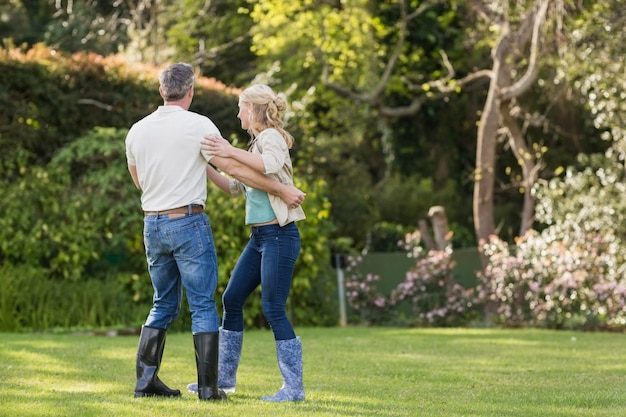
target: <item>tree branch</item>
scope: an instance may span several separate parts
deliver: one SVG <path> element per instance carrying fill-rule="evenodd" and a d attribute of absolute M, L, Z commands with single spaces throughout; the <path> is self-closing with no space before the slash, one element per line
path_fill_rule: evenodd
<path fill-rule="evenodd" d="M 92 105 L 99 108 L 109 111 L 113 111 L 113 106 L 93 99 L 86 98 L 84 99 L 79 99 L 78 102 L 80 104 Z"/>
<path fill-rule="evenodd" d="M 481 17 L 485 22 L 501 25 L 505 20 L 503 15 L 492 10 L 488 8 L 487 4 L 482 0 L 468 0 L 469 5 L 476 11 L 477 15 Z"/>
<path fill-rule="evenodd" d="M 442 96 L 454 92 L 457 88 L 465 86 L 481 78 L 489 78 L 493 75 L 491 70 L 480 70 L 472 73 L 460 79 L 455 80 L 451 82 L 456 74 L 454 69 L 449 60 L 445 51 L 440 51 L 443 63 L 448 72 L 446 76 L 437 80 L 433 80 L 418 87 L 405 78 L 402 80 L 408 85 L 411 90 L 416 91 L 419 89 L 422 91 L 429 91 L 433 89 L 440 93 L 435 96 Z M 379 110 L 382 115 L 390 117 L 404 117 L 413 115 L 417 113 L 427 98 L 423 95 L 415 96 L 409 106 L 398 106 L 394 107 L 380 106 Z"/>
<path fill-rule="evenodd" d="M 500 93 L 500 100 L 507 101 L 522 94 L 529 89 L 536 79 L 539 70 L 538 59 L 539 41 L 540 29 L 544 22 L 549 0 L 543 0 L 537 11 L 534 15 L 534 21 L 532 29 L 531 47 L 530 49 L 529 64 L 525 73 L 517 82 L 510 86 L 502 89 Z M 524 37 L 522 33 L 518 39 L 520 39 Z"/>
<path fill-rule="evenodd" d="M 214 59 L 219 56 L 222 52 L 235 46 L 241 43 L 251 36 L 249 31 L 234 38 L 227 42 L 217 46 L 213 47 L 208 50 L 202 49 L 197 52 L 194 56 L 192 62 L 199 63 L 203 60 L 208 59 Z"/>
<path fill-rule="evenodd" d="M 376 107 L 378 106 L 395 68 L 397 62 L 402 53 L 407 33 L 407 26 L 410 21 L 423 13 L 429 8 L 442 1 L 438 0 L 423 3 L 411 13 L 407 15 L 406 5 L 406 1 L 403 0 L 399 2 L 401 17 L 397 23 L 398 27 L 398 38 L 390 57 L 380 78 L 377 84 L 373 89 L 366 93 L 357 92 L 352 89 L 329 80 L 330 69 L 328 63 L 325 61 L 323 66 L 321 78 L 324 85 L 347 97 L 367 103 Z M 417 109 L 422 106 L 419 103 Z"/>

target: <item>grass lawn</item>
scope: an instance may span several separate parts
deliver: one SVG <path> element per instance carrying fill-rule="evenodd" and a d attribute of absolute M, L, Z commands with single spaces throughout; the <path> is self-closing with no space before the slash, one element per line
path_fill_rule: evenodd
<path fill-rule="evenodd" d="M 532 330 L 464 329 L 338 328 L 296 328 L 303 341 L 306 401 L 299 403 L 263 403 L 260 396 L 274 393 L 283 383 L 277 367 L 272 332 L 260 330 L 246 331 L 236 393 L 225 402 L 201 402 L 183 388 L 196 379 L 192 335 L 188 333 L 169 334 L 160 376 L 168 385 L 184 390 L 182 397 L 173 399 L 148 398 L 133 399 L 137 336 L 110 337 L 67 334 L 0 334 L 0 416 L 198 416 L 243 417 L 323 416 L 410 417 L 512 416 L 589 417 L 626 415 L 626 334 Z"/>

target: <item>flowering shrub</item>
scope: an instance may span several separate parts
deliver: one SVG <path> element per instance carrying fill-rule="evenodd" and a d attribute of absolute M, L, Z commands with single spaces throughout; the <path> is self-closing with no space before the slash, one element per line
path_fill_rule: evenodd
<path fill-rule="evenodd" d="M 391 293 L 391 303 L 395 305 L 404 300 L 410 300 L 413 312 L 420 324 L 437 325 L 448 325 L 459 324 L 466 319 L 468 311 L 471 306 L 470 297 L 470 292 L 454 281 L 454 269 L 456 264 L 452 258 L 452 250 L 450 246 L 444 250 L 431 250 L 425 253 L 419 244 L 422 237 L 418 230 L 413 233 L 406 235 L 403 246 L 409 257 L 416 259 L 416 266 L 406 273 L 405 278 Z"/>
<path fill-rule="evenodd" d="M 549 228 L 540 234 L 532 231 L 517 240 L 514 254 L 510 253 L 508 246 L 495 236 L 483 248 L 490 261 L 483 274 L 477 274 L 480 282 L 477 288 L 477 302 L 490 303 L 495 311 L 497 320 L 504 325 L 518 325 L 523 323 L 550 328 L 605 328 L 626 325 L 625 285 L 622 268 L 617 267 L 620 243 L 612 235 L 585 232 L 571 233 L 566 236 L 558 236 Z"/>
<path fill-rule="evenodd" d="M 363 260 L 362 256 L 347 256 L 346 272 L 352 276 L 344 282 L 346 290 L 346 296 L 348 303 L 351 307 L 359 312 L 361 321 L 371 324 L 382 324 L 388 316 L 389 304 L 387 297 L 379 293 L 376 287 L 376 282 L 381 278 L 377 275 L 371 274 L 363 274 L 358 270 L 358 266 Z"/>
<path fill-rule="evenodd" d="M 455 282 L 453 274 L 455 263 L 452 259 L 452 250 L 436 251 L 432 250 L 425 253 L 419 244 L 421 239 L 420 232 L 405 235 L 405 240 L 399 243 L 411 258 L 415 258 L 416 265 L 405 274 L 405 279 L 392 290 L 389 296 L 382 295 L 375 287 L 379 277 L 371 274 L 362 275 L 358 271 L 358 267 L 363 257 L 350 257 L 347 269 L 353 275 L 346 281 L 347 299 L 351 307 L 359 311 L 366 322 L 373 323 L 380 323 L 390 319 L 395 307 L 401 302 L 409 301 L 418 324 L 437 325 L 458 325 L 467 319 L 471 305 L 472 291 L 464 288 Z"/>
<path fill-rule="evenodd" d="M 475 307 L 484 306 L 491 315 L 489 319 L 506 326 L 533 326 L 551 328 L 594 329 L 624 328 L 626 324 L 626 282 L 624 278 L 626 265 L 623 261 L 623 243 L 616 235 L 605 230 L 601 233 L 582 227 L 564 234 L 554 227 L 550 227 L 541 232 L 531 231 L 511 245 L 494 236 L 482 248 L 489 261 L 488 265 L 478 276 L 479 282 L 476 288 L 465 289 L 454 281 L 454 263 L 451 249 L 425 252 L 419 245 L 419 233 L 409 234 L 401 244 L 409 257 L 415 260 L 415 264 L 405 273 L 405 279 L 392 289 L 389 295 L 382 294 L 377 288 L 380 276 L 358 272 L 362 256 L 350 258 L 348 271 L 351 275 L 346 284 L 349 305 L 360 313 L 361 320 L 369 324 L 387 324 L 396 318 L 401 303 L 409 303 L 413 314 L 410 323 L 434 326 L 462 325 L 472 319 Z"/>
<path fill-rule="evenodd" d="M 431 250 L 424 256 L 417 259 L 416 266 L 407 273 L 404 281 L 395 288 L 391 295 L 392 305 L 408 299 L 412 305 L 413 312 L 421 324 L 436 325 L 445 325 L 460 324 L 471 305 L 467 290 L 453 280 L 453 271 L 455 264 L 451 257 L 451 250 L 439 251 Z"/>
<path fill-rule="evenodd" d="M 552 327 L 589 328 L 625 327 L 626 315 L 624 308 L 626 221 L 626 201 L 623 197 L 626 190 L 624 162 L 612 149 L 605 154 L 579 155 L 580 171 L 570 166 L 562 175 L 537 184 L 533 190 L 537 200 L 536 220 L 549 227 L 539 233 L 533 233 L 518 242 L 518 258 L 530 260 L 529 269 L 535 275 L 530 281 L 532 291 L 527 297 L 534 324 Z"/>

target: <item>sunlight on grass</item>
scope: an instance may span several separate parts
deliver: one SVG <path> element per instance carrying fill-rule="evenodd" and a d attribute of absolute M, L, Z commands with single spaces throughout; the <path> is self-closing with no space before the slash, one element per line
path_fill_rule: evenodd
<path fill-rule="evenodd" d="M 83 335 L 3 334 L 0 343 L 1 416 L 111 416 L 170 417 L 179 416 L 276 417 L 280 416 L 335 417 L 361 416 L 366 417 L 462 417 L 525 417 L 529 416 L 564 417 L 622 417 L 626 404 L 626 394 L 622 388 L 626 382 L 625 345 L 623 335 L 526 330 L 468 329 L 403 329 L 350 327 L 297 329 L 304 346 L 304 374 L 307 399 L 302 403 L 268 404 L 258 400 L 263 395 L 273 394 L 282 383 L 276 360 L 273 336 L 269 331 L 246 331 L 236 393 L 225 402 L 202 402 L 183 388 L 196 378 L 192 338 L 190 333 L 169 334 L 160 375 L 167 384 L 183 391 L 182 397 L 173 399 L 149 398 L 133 399 L 134 368 L 138 337 L 98 337 Z"/>

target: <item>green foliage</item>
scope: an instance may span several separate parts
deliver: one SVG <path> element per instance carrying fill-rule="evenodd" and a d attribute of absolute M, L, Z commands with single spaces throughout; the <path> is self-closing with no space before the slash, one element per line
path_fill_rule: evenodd
<path fill-rule="evenodd" d="M 56 2 L 56 9 L 53 15 L 45 16 L 50 19 L 45 26 L 45 31 L 42 41 L 53 48 L 72 53 L 80 51 L 90 51 L 104 55 L 108 55 L 116 53 L 129 43 L 128 23 L 132 18 L 132 11 L 127 6 L 128 2 L 119 2 L 113 3 L 94 0 L 80 0 L 71 2 L 71 6 L 61 7 L 62 2 Z"/>
<path fill-rule="evenodd" d="M 572 79 L 574 87 L 586 98 L 586 103 L 593 117 L 593 125 L 603 133 L 603 138 L 612 142 L 612 152 L 617 152 L 622 160 L 626 154 L 626 132 L 623 121 L 626 114 L 626 102 L 623 98 L 626 93 L 626 81 L 621 60 L 615 58 L 626 54 L 626 47 L 620 36 L 626 23 L 623 3 L 619 2 L 590 2 L 583 11 L 575 16 L 570 23 L 575 30 L 572 33 L 572 44 L 565 57 L 568 70 L 567 75 Z"/>
<path fill-rule="evenodd" d="M 118 47 L 125 42 L 125 31 L 121 29 L 123 25 L 123 19 L 118 19 L 118 13 L 112 13 L 106 2 L 100 2 L 96 0 L 81 0 L 70 2 L 52 2 L 45 0 L 6 0 L 0 3 L 0 11 L 3 16 L 2 22 L 9 21 L 10 25 L 0 24 L 0 37 L 5 43 L 30 46 L 44 41 L 53 48 L 71 52 L 82 50 L 89 50 L 101 53 L 109 53 L 116 52 Z"/>
<path fill-rule="evenodd" d="M 257 67 L 255 63 L 256 56 L 250 50 L 251 39 L 248 33 L 253 23 L 249 15 L 248 0 L 215 0 L 208 2 L 200 2 L 193 0 L 176 1 L 170 5 L 167 13 L 168 17 L 166 35 L 167 43 L 175 47 L 172 60 L 181 60 L 192 63 L 198 67 L 205 76 L 215 78 L 229 85 L 246 85 L 256 75 Z"/>
<path fill-rule="evenodd" d="M 125 129 L 96 128 L 91 132 L 63 147 L 45 168 L 35 167 L 5 189 L 7 200 L 5 214 L 0 220 L 0 258 L 7 267 L 3 272 L 3 280 L 13 280 L 19 266 L 37 268 L 38 274 L 22 274 L 25 280 L 37 279 L 25 286 L 34 286 L 37 282 L 58 283 L 62 289 L 70 283 L 84 291 L 98 281 L 105 285 L 114 276 L 116 284 L 112 286 L 134 308 L 141 306 L 148 312 L 152 291 L 146 268 L 142 242 L 142 215 L 139 203 L 139 195 L 128 175 L 124 150 Z M 309 219 L 299 224 L 303 240 L 301 253 L 296 269 L 291 298 L 291 315 L 296 323 L 322 325 L 334 324 L 335 316 L 327 296 L 331 288 L 328 247 L 325 236 L 330 224 L 328 220 L 329 205 L 325 197 L 325 184 L 319 182 L 310 186 L 305 183 L 299 184 L 308 195 L 304 206 Z M 244 200 L 233 199 L 210 185 L 207 212 L 212 224 L 219 261 L 219 281 L 218 298 L 224 289 L 235 262 L 247 241 L 247 227 L 243 224 Z M 37 329 L 63 325 L 78 326 L 126 325 L 137 319 L 137 315 L 120 316 L 113 313 L 117 305 L 105 299 L 99 301 L 104 311 L 87 315 L 69 315 L 64 323 L 50 322 L 40 317 L 52 313 L 43 308 L 18 321 L 24 327 Z M 263 325 L 260 298 L 253 298 L 246 308 L 247 323 L 251 326 Z M 176 328 L 187 328 L 190 323 L 188 315 L 182 314 Z M 21 286 L 7 286 L 7 297 L 15 294 L 8 289 L 20 290 Z M 24 309 L 12 303 L 11 308 Z M 111 297 L 113 292 L 107 291 L 106 296 Z"/>
<path fill-rule="evenodd" d="M 362 141 L 358 136 L 358 132 L 348 132 L 345 136 L 333 137 L 323 134 L 312 136 L 303 132 L 309 129 L 301 124 L 308 120 L 314 123 L 317 119 L 309 113 L 308 117 L 298 118 L 292 130 L 296 133 L 296 139 L 293 151 L 294 156 L 293 160 L 297 170 L 305 175 L 314 176 L 327 183 L 327 196 L 332 203 L 330 217 L 336 227 L 331 232 L 330 239 L 350 238 L 358 248 L 363 248 L 367 240 L 367 233 L 378 218 L 376 210 L 376 196 L 373 191 L 372 180 L 366 161 L 367 157 Z"/>
<path fill-rule="evenodd" d="M 368 186 L 370 180 L 366 174 L 354 168 L 346 170 L 331 182 L 329 189 L 329 197 L 333 202 L 331 210 L 331 216 L 336 224 L 341 225 L 340 229 L 334 231 L 333 237 L 350 237 L 357 248 L 363 248 L 367 241 L 367 236 L 368 232 L 375 223 L 378 217 L 373 194 Z"/>
<path fill-rule="evenodd" d="M 247 82 L 251 66 L 265 72 L 258 75 L 296 99 L 289 128 L 296 134 L 294 161 L 309 195 L 304 205 L 309 218 L 300 224 L 304 244 L 289 307 L 295 322 L 332 322 L 327 244 L 363 249 L 369 243 L 388 248 L 407 223 L 412 225 L 434 204 L 445 206 L 457 246 L 472 243 L 471 194 L 476 112 L 485 92 L 478 86 L 437 103 L 422 102 L 419 112 L 403 118 L 381 117 L 382 106 L 405 107 L 414 99 L 433 98 L 422 83 L 445 75 L 438 51 L 445 50 L 459 77 L 487 65 L 492 38 L 485 27 L 468 16 L 463 2 L 434 2 L 407 24 L 407 41 L 378 100 L 360 101 L 372 97 L 399 34 L 400 3 L 355 1 L 225 1 L 176 3 L 166 0 L 158 3 L 158 11 L 168 10 L 156 31 L 131 34 L 152 48 L 171 54 L 160 43 L 165 35 L 175 42 L 180 59 L 194 60 L 202 71 L 227 74 L 229 82 Z M 141 220 L 137 194 L 127 176 L 122 149 L 116 148 L 130 124 L 153 110 L 160 102 L 156 87 L 157 67 L 126 65 L 119 56 L 105 57 L 84 52 L 70 56 L 38 45 L 24 54 L 17 50 L 0 50 L 0 190 L 6 198 L 6 216 L 0 222 L 0 261 L 11 268 L 32 264 L 54 282 L 79 284 L 87 277 L 105 281 L 104 271 L 112 273 L 135 302 L 149 304 L 151 289 L 146 273 L 140 234 Z M 529 119 L 524 132 L 539 149 L 549 148 L 545 158 L 549 171 L 570 165 L 576 152 L 599 152 L 598 131 L 612 144 L 606 160 L 578 174 L 571 170 L 539 195 L 538 219 L 554 224 L 549 233 L 566 236 L 577 224 L 604 231 L 611 224 L 622 224 L 620 162 L 624 157 L 624 83 L 622 57 L 624 44 L 616 34 L 624 25 L 621 2 L 584 2 L 583 13 L 567 1 L 566 38 L 546 47 L 562 47 L 568 39 L 576 46 L 557 55 L 566 61 L 566 74 L 551 67 L 542 71 L 539 84 L 520 106 L 540 111 L 549 107 L 551 124 Z M 16 44 L 46 39 L 59 46 L 80 49 L 80 44 L 109 51 L 123 43 L 123 27 L 102 34 L 111 44 L 87 36 L 107 22 L 106 17 L 128 17 L 130 2 L 115 6 L 90 0 L 73 2 L 76 13 L 70 17 L 66 2 L 23 0 L 0 4 L 3 15 L 10 16 L 11 26 L 0 25 L 0 36 L 12 33 Z M 232 200 L 211 188 L 210 196 L 220 203 L 208 209 L 216 236 L 228 236 L 219 245 L 221 291 L 247 237 L 242 222 L 242 201 Z M 245 138 L 235 117 L 237 93 L 200 76 L 192 110 L 212 116 L 226 137 Z M 494 196 L 500 230 L 507 238 L 515 236 L 519 195 L 502 186 Z M 327 64 L 329 80 L 354 90 L 359 98 L 337 93 L 319 80 Z M 245 311 L 249 326 L 263 326 L 255 296 Z M 510 179 L 517 179 L 516 161 L 500 154 L 497 163 L 511 170 Z M 242 42 L 226 50 L 214 47 L 240 33 Z M 427 2 L 407 2 L 407 13 L 413 13 Z M 58 21 L 46 26 L 56 8 L 63 9 Z M 148 17 L 154 6 L 133 24 L 152 22 Z M 624 231 L 617 225 L 614 236 L 622 240 Z M 588 111 L 581 110 L 581 98 L 587 98 Z M 507 173 L 498 172 L 498 180 L 509 178 Z M 252 49 L 243 51 L 250 40 Z"/>
<path fill-rule="evenodd" d="M 399 251 L 406 234 L 412 231 L 414 227 L 405 226 L 400 224 L 388 222 L 381 222 L 373 225 L 369 232 L 367 244 L 367 252 L 395 252 Z"/>
<path fill-rule="evenodd" d="M 6 200 L 0 220 L 0 260 L 4 266 L 2 280 L 13 280 L 21 268 L 38 272 L 23 274 L 25 279 L 64 286 L 72 285 L 80 292 L 115 279 L 113 287 L 127 303 L 147 313 L 151 305 L 152 290 L 146 267 L 142 236 L 142 216 L 139 197 L 127 171 L 124 142 L 128 127 L 159 104 L 156 93 L 156 67 L 130 67 L 112 57 L 105 59 L 95 55 L 77 55 L 69 58 L 38 47 L 26 55 L 13 51 L 0 51 L 0 76 L 3 80 L 0 98 L 8 104 L 10 97 L 20 91 L 26 102 L 12 100 L 17 106 L 3 106 L 0 115 L 5 122 L 0 131 L 0 141 L 7 151 L 0 160 L 0 189 Z M 336 323 L 333 303 L 328 298 L 332 285 L 327 239 L 331 224 L 329 219 L 330 205 L 326 196 L 327 185 L 322 180 L 311 182 L 297 177 L 298 185 L 308 193 L 304 206 L 308 219 L 299 224 L 303 241 L 290 301 L 290 313 L 295 323 L 325 325 Z M 243 224 L 244 200 L 232 199 L 210 184 L 207 211 L 213 227 L 220 266 L 218 302 L 236 260 L 247 241 L 247 227 Z M 216 82 L 199 77 L 192 110 L 211 116 L 227 135 L 242 132 L 235 117 L 237 97 Z M 66 324 L 72 326 L 126 325 L 135 323 L 137 314 L 118 315 L 113 311 L 117 305 L 98 301 L 103 311 L 96 314 L 70 315 L 63 324 L 30 315 L 27 322 L 20 318 L 19 327 L 36 329 Z M 253 299 L 245 309 L 249 326 L 264 326 L 259 299 Z M 85 117 L 77 108 L 88 97 L 106 107 Z M 175 327 L 188 328 L 190 318 L 182 314 Z M 20 298 L 7 290 L 5 301 Z M 5 304 L 7 311 L 17 307 L 12 304 Z M 37 309 L 37 315 L 49 313 Z"/>
<path fill-rule="evenodd" d="M 494 320 L 509 325 L 527 324 L 556 328 L 595 329 L 624 328 L 626 321 L 624 266 L 626 205 L 623 200 L 624 190 L 624 163 L 614 157 L 618 154 L 581 156 L 579 167 L 569 167 L 563 175 L 536 186 L 534 192 L 537 199 L 536 216 L 542 227 L 541 232 L 531 232 L 517 240 L 513 249 L 495 237 L 483 248 L 489 259 L 489 266 L 479 277 L 481 284 L 477 292 L 481 303 L 491 303 L 495 313 Z"/>
<path fill-rule="evenodd" d="M 114 58 L 102 59 L 96 56 L 86 54 L 67 57 L 48 49 L 38 47 L 24 54 L 14 50 L 0 50 L 0 119 L 3 127 L 0 131 L 0 144 L 7 149 L 17 150 L 22 149 L 33 154 L 31 162 L 39 164 L 49 161 L 56 150 L 95 126 L 125 127 L 149 112 L 158 102 L 159 96 L 155 91 L 156 69 L 142 75 L 137 72 L 129 74 L 118 61 L 119 70 L 112 70 L 116 62 Z"/>
<path fill-rule="evenodd" d="M 587 232 L 599 232 L 603 234 L 613 234 L 622 238 L 626 238 L 626 226 L 624 222 L 626 215 L 626 204 L 623 198 L 626 188 L 625 184 L 624 163 L 615 158 L 602 155 L 579 156 L 580 164 L 576 167 L 569 167 L 562 176 L 556 177 L 550 181 L 536 187 L 535 192 L 538 201 L 537 206 L 537 220 L 544 224 L 560 230 L 560 235 L 565 237 L 573 231 L 580 230 Z"/>
<path fill-rule="evenodd" d="M 42 34 L 47 19 L 51 17 L 53 12 L 53 8 L 47 1 L 31 0 L 4 0 L 0 2 L 0 13 L 3 17 L 0 22 L 0 39 L 2 39 L 2 44 L 20 45 L 24 43 L 31 45 L 36 42 L 41 40 Z"/>
<path fill-rule="evenodd" d="M 11 264 L 39 265 L 48 268 L 48 278 L 79 281 L 98 271 L 102 263 L 115 253 L 127 254 L 131 238 L 123 233 L 129 230 L 129 222 L 140 217 L 140 211 L 129 207 L 129 202 L 136 198 L 137 192 L 127 185 L 127 172 L 123 163 L 125 156 L 123 142 L 125 132 L 112 129 L 96 129 L 93 134 L 74 141 L 61 150 L 46 167 L 33 166 L 24 172 L 20 179 L 8 185 L 5 192 L 9 199 L 5 207 L 5 214 L 0 221 L 2 225 L 2 244 L 0 257 Z"/>
<path fill-rule="evenodd" d="M 145 305 L 135 303 L 125 287 L 121 277 L 110 271 L 106 278 L 86 276 L 80 283 L 50 279 L 50 273 L 48 269 L 28 264 L 15 265 L 4 264 L 0 269 L 0 284 L 3 289 L 0 293 L 0 331 L 22 332 L 57 329 L 100 328 L 141 322 L 145 317 L 147 312 Z"/>
<path fill-rule="evenodd" d="M 518 239 L 514 248 L 509 248 L 507 244 L 495 236 L 482 248 L 489 259 L 489 266 L 477 276 L 480 281 L 476 293 L 476 303 L 488 307 L 493 313 L 491 319 L 496 323 L 511 326 L 529 325 L 538 327 L 594 330 L 623 329 L 626 324 L 626 283 L 624 279 L 623 257 L 624 243 L 613 235 L 578 229 L 562 235 L 560 228 L 548 228 L 539 233 L 532 231 Z"/>
<path fill-rule="evenodd" d="M 371 325 L 407 324 L 425 326 L 458 326 L 468 324 L 476 315 L 472 305 L 474 289 L 467 289 L 455 281 L 454 276 L 455 262 L 452 257 L 453 252 L 451 247 L 441 251 L 435 250 L 425 251 L 421 245 L 421 235 L 419 231 L 406 234 L 400 243 L 407 255 L 414 263 L 405 274 L 404 279 L 400 282 L 387 294 L 383 294 L 377 287 L 380 277 L 363 270 L 361 264 L 363 256 L 348 256 L 346 270 L 347 277 L 345 283 L 347 300 L 350 307 L 359 313 L 359 323 Z M 403 317 L 401 309 L 408 304 L 413 315 Z"/>
<path fill-rule="evenodd" d="M 472 101 L 466 100 L 460 105 L 451 103 L 423 104 L 424 110 L 405 118 L 381 117 L 379 112 L 381 105 L 405 106 L 421 93 L 420 84 L 441 75 L 439 50 L 443 48 L 452 59 L 466 53 L 458 48 L 460 10 L 450 5 L 431 5 L 409 22 L 406 31 L 407 41 L 387 84 L 379 85 L 385 67 L 398 38 L 401 7 L 393 3 L 352 1 L 340 3 L 299 1 L 295 2 L 256 1 L 251 15 L 254 20 L 253 45 L 261 63 L 265 63 L 271 84 L 288 88 L 298 105 L 291 121 L 302 134 L 303 140 L 296 150 L 307 170 L 330 183 L 329 198 L 333 202 L 332 217 L 337 225 L 333 238 L 350 237 L 358 249 L 364 248 L 374 225 L 383 222 L 413 225 L 428 212 L 428 202 L 436 201 L 448 210 L 451 223 L 461 226 L 464 230 L 473 230 L 471 219 L 471 187 L 461 187 L 462 181 L 448 181 L 452 172 L 462 174 L 473 161 L 466 155 L 475 155 L 474 142 L 457 139 L 475 135 L 475 124 L 462 124 L 458 113 L 475 114 Z M 429 187 L 415 182 L 429 182 L 433 196 L 411 205 L 419 198 L 407 193 L 398 201 L 385 191 L 390 183 L 408 183 L 404 191 Z M 327 64 L 329 81 L 351 89 L 363 99 L 334 91 L 320 80 Z M 413 3 L 407 6 L 407 13 L 413 13 L 418 6 Z M 463 71 L 462 63 L 454 68 Z M 365 102 L 369 96 L 375 102 Z M 474 244 L 473 240 L 459 242 Z"/>
<path fill-rule="evenodd" d="M 433 179 L 429 177 L 424 178 L 417 174 L 406 176 L 395 174 L 376 184 L 376 202 L 380 218 L 388 222 L 408 227 L 412 230 L 417 226 L 419 220 L 426 219 L 430 208 L 439 205 L 444 206 L 451 230 L 453 234 L 453 244 L 457 247 L 468 247 L 473 245 L 473 234 L 468 240 L 467 220 L 470 216 L 470 208 L 463 205 L 462 199 L 458 192 L 456 182 L 452 179 L 448 179 L 438 186 Z"/>
<path fill-rule="evenodd" d="M 29 163 L 43 164 L 47 162 L 58 149 L 85 133 L 95 126 L 126 128 L 155 109 L 162 101 L 158 93 L 158 67 L 146 65 L 128 65 L 117 56 L 103 57 L 89 53 L 80 53 L 68 56 L 38 45 L 24 54 L 17 50 L 0 50 L 0 146 L 13 152 L 24 150 Z M 208 115 L 217 120 L 220 128 L 226 132 L 240 130 L 237 119 L 231 116 L 236 108 L 237 98 L 220 83 L 199 76 L 197 84 L 200 90 L 195 96 L 191 110 Z"/>
<path fill-rule="evenodd" d="M 615 2 L 585 2 L 587 9 L 573 14 L 569 24 L 573 27 L 570 49 L 564 49 L 562 55 L 567 62 L 567 76 L 574 80 L 573 85 L 586 102 L 593 119 L 593 124 L 610 146 L 606 153 L 579 154 L 577 163 L 560 167 L 551 180 L 538 183 L 532 191 L 536 199 L 536 218 L 540 226 L 540 232 L 531 232 L 517 240 L 513 249 L 495 237 L 483 248 L 489 259 L 489 267 L 479 277 L 482 283 L 477 294 L 489 302 L 496 315 L 495 319 L 509 325 L 529 324 L 556 328 L 623 329 L 626 322 L 624 267 L 626 205 L 624 201 L 624 161 L 626 137 L 622 126 L 626 111 L 622 98 L 626 90 L 621 63 L 613 59 L 624 52 L 624 44 L 616 34 L 624 25 L 623 6 Z"/>

